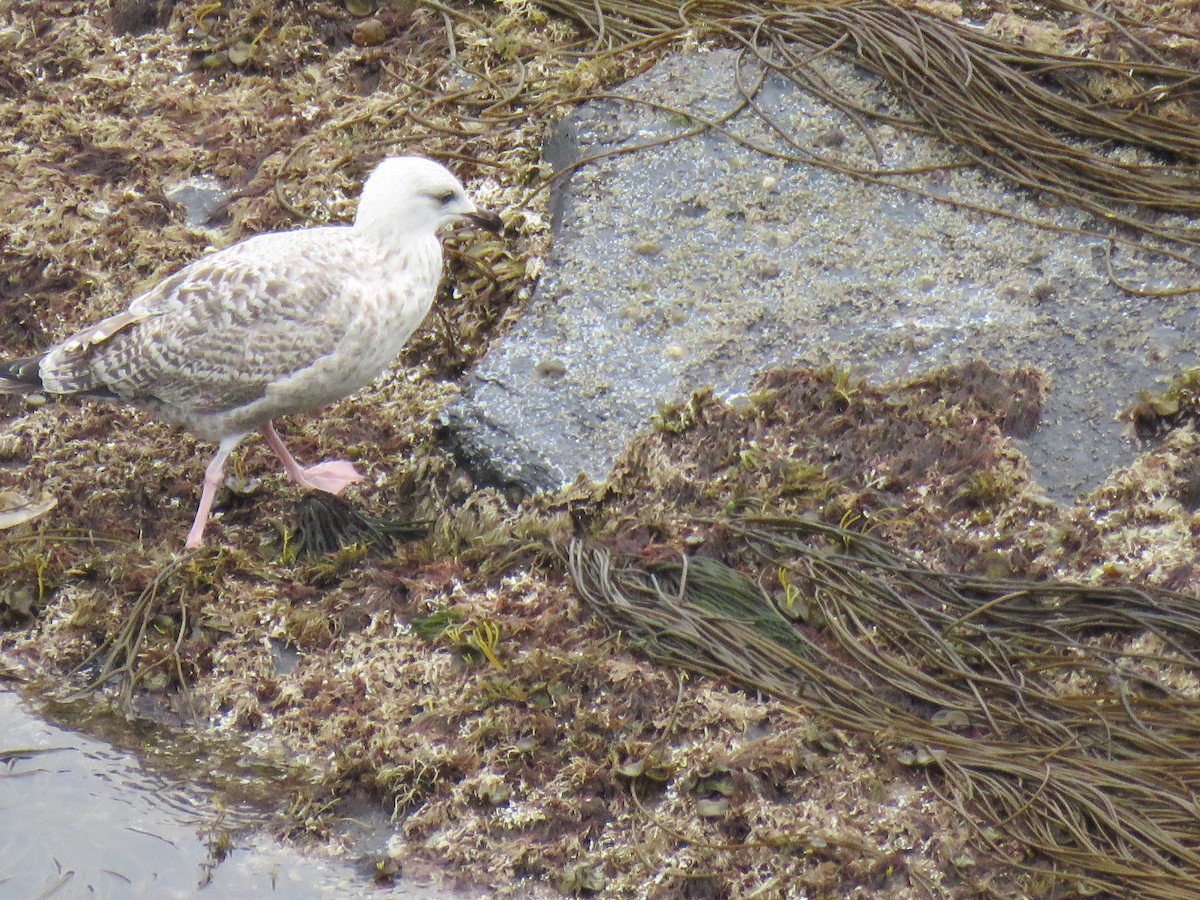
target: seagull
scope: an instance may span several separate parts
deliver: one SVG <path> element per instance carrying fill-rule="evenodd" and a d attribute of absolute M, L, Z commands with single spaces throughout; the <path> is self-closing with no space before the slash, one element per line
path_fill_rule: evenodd
<path fill-rule="evenodd" d="M 325 226 L 258 235 L 194 261 L 132 301 L 127 310 L 94 323 L 37 356 L 0 361 L 0 392 L 35 392 L 123 402 L 145 409 L 218 445 L 206 470 L 198 508 L 184 547 L 199 548 L 227 458 L 242 440 L 257 430 L 280 461 L 288 478 L 307 489 L 337 493 L 362 478 L 349 461 L 332 459 L 303 469 L 290 454 L 272 423 L 281 416 L 315 411 L 368 385 L 389 366 L 431 308 L 442 273 L 442 248 L 436 231 L 444 224 L 464 219 L 495 232 L 501 228 L 498 216 L 478 210 L 457 178 L 441 164 L 417 156 L 382 159 L 365 181 L 353 225 Z"/>

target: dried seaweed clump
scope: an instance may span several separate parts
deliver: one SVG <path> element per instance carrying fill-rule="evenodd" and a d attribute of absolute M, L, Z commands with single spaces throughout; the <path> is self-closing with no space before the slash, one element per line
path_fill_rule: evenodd
<path fill-rule="evenodd" d="M 832 524 L 858 522 L 861 528 L 879 529 L 904 546 L 931 548 L 946 567 L 999 566 L 1024 571 L 1030 550 L 1016 550 L 1004 543 L 1005 522 L 1036 521 L 1053 513 L 1030 484 L 1026 461 L 1006 440 L 1005 430 L 1024 433 L 1038 416 L 1046 384 L 1032 369 L 1001 374 L 980 363 L 972 363 L 902 384 L 875 388 L 848 372 L 802 370 L 773 372 L 763 376 L 747 402 L 730 405 L 703 391 L 682 405 L 661 410 L 653 431 L 637 440 L 616 466 L 611 482 L 595 495 L 601 504 L 581 516 L 600 514 L 596 536 L 621 535 L 623 541 L 702 543 L 707 537 L 696 518 L 736 512 L 815 516 Z"/>
<path fill-rule="evenodd" d="M 1200 368 L 1191 368 L 1180 373 L 1170 381 L 1165 390 L 1155 393 L 1144 391 L 1133 405 L 1123 413 L 1123 419 L 1130 423 L 1137 437 L 1146 440 L 1159 436 L 1169 429 L 1200 421 Z"/>

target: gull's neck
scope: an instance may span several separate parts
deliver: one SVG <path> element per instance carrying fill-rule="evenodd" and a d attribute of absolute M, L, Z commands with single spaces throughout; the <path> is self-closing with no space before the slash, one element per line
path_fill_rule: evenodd
<path fill-rule="evenodd" d="M 425 224 L 414 227 L 404 227 L 394 216 L 383 219 L 364 218 L 360 214 L 353 226 L 354 232 L 363 239 L 375 244 L 387 255 L 402 253 L 419 249 L 425 253 L 432 251 L 440 254 L 440 242 L 436 233 L 435 227 Z"/>

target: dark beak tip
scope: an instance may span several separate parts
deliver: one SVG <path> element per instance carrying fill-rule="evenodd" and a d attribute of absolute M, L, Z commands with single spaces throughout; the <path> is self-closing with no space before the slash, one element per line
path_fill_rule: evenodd
<path fill-rule="evenodd" d="M 498 214 L 491 212 L 486 211 L 469 214 L 466 217 L 469 222 L 478 227 L 491 232 L 499 234 L 503 228 L 503 222 Z"/>

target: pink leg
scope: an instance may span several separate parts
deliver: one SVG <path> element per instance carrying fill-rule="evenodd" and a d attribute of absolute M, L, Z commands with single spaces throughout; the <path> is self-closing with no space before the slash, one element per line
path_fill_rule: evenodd
<path fill-rule="evenodd" d="M 216 492 L 222 481 L 224 462 L 235 447 L 246 436 L 242 434 L 225 438 L 220 443 L 217 451 L 206 470 L 199 506 L 192 526 L 185 541 L 185 549 L 196 549 L 201 545 L 205 528 Z"/>
<path fill-rule="evenodd" d="M 320 490 L 337 495 L 350 484 L 362 480 L 363 476 L 358 473 L 350 462 L 343 460 L 326 461 L 303 470 L 291 455 L 274 428 L 272 423 L 268 422 L 258 430 L 281 462 L 289 478 L 293 481 L 310 490 Z"/>

